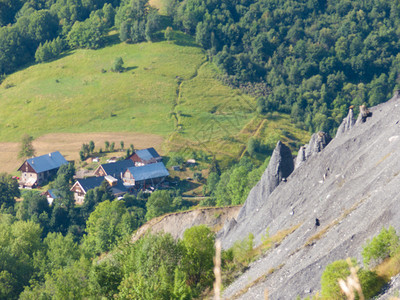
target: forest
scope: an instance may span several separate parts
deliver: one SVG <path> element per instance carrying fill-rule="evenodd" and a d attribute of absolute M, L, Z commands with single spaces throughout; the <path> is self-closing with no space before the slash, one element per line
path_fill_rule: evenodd
<path fill-rule="evenodd" d="M 182 198 L 180 190 L 158 190 L 151 194 L 140 192 L 136 195 L 126 194 L 122 200 L 115 200 L 106 181 L 100 187 L 87 191 L 83 205 L 77 206 L 70 188 L 74 181 L 75 168 L 73 164 L 62 165 L 50 185 L 57 197 L 50 206 L 46 197 L 36 190 L 19 190 L 17 180 L 10 175 L 0 173 L 0 299 L 97 299 L 102 297 L 116 299 L 189 299 L 203 296 L 210 292 L 214 280 L 213 265 L 215 233 L 203 225 L 185 231 L 183 238 L 177 241 L 167 234 L 146 235 L 137 242 L 131 244 L 132 233 L 147 221 L 167 213 L 188 210 L 194 203 Z M 215 162 L 203 193 L 211 196 L 201 202 L 200 206 L 223 206 L 243 203 L 250 189 L 256 184 L 268 162 L 256 169 L 249 158 L 245 158 L 222 174 Z M 229 274 L 242 265 L 243 252 L 253 248 L 253 242 L 246 241 L 223 253 L 223 270 Z M 228 283 L 234 277 L 226 275 Z"/>
<path fill-rule="evenodd" d="M 115 200 L 108 185 L 104 183 L 99 187 L 89 191 L 82 206 L 75 206 L 70 186 L 74 172 L 73 164 L 61 166 L 51 186 L 57 190 L 57 197 L 50 207 L 46 198 L 37 191 L 19 191 L 17 181 L 10 175 L 0 173 L 0 299 L 170 299 L 189 299 L 196 297 L 212 286 L 213 280 L 214 233 L 204 225 L 191 228 L 185 232 L 183 238 L 177 241 L 167 234 L 146 235 L 134 244 L 130 242 L 132 232 L 146 221 L 170 211 L 188 209 L 185 202 L 176 193 L 164 190 L 153 192 L 151 196 L 140 193 L 136 196 L 127 195 L 121 200 Z M 16 202 L 15 197 L 24 200 Z"/>
<path fill-rule="evenodd" d="M 0 73 L 2 77 L 32 63 L 54 59 L 69 49 L 103 47 L 106 43 L 107 34 L 112 27 L 118 30 L 121 41 L 132 43 L 155 40 L 158 32 L 165 30 L 165 38 L 169 39 L 170 30 L 180 30 L 195 37 L 198 44 L 207 51 L 209 60 L 214 62 L 221 71 L 220 79 L 226 84 L 241 88 L 257 98 L 257 112 L 261 114 L 278 111 L 290 114 L 292 121 L 299 127 L 313 132 L 321 130 L 334 134 L 350 105 L 358 106 L 364 104 L 372 106 L 387 100 L 398 85 L 400 1 L 377 0 L 351 1 L 304 0 L 294 1 L 272 0 L 221 0 L 164 0 L 166 11 L 163 16 L 145 0 L 98 0 L 0 0 Z"/>

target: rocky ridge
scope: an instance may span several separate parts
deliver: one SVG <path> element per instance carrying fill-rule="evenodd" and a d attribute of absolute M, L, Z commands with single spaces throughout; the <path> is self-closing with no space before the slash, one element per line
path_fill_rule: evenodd
<path fill-rule="evenodd" d="M 286 178 L 279 171 L 282 165 L 290 164 L 284 145 L 278 143 L 270 163 L 258 184 L 253 188 L 236 220 L 230 220 L 219 234 L 224 248 L 230 248 L 235 241 L 245 239 L 250 233 L 254 234 L 256 243 L 261 243 L 261 238 L 268 227 L 271 236 L 281 230 L 299 226 L 294 232 L 286 237 L 280 245 L 252 264 L 249 269 L 224 291 L 224 298 L 255 299 L 264 299 L 264 292 L 268 289 L 269 299 L 292 299 L 310 296 L 320 289 L 320 278 L 325 266 L 335 260 L 356 257 L 360 262 L 362 246 L 366 240 L 377 234 L 383 226 L 387 227 L 391 225 L 400 230 L 400 127 L 400 97 L 397 91 L 393 98 L 385 103 L 367 110 L 360 109 L 359 121 L 354 122 L 352 109 L 344 120 L 335 138 L 330 143 L 325 135 L 318 133 L 312 137 L 309 144 L 300 149 L 296 164 L 296 169 Z M 316 219 L 319 219 L 320 226 L 316 226 Z"/>

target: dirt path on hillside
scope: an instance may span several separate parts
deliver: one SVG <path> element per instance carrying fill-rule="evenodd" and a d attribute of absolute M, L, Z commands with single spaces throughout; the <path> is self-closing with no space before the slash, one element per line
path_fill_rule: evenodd
<path fill-rule="evenodd" d="M 104 141 L 115 142 L 115 149 L 120 149 L 120 141 L 124 141 L 125 147 L 126 149 L 132 143 L 136 149 L 140 149 L 149 147 L 153 147 L 162 154 L 161 147 L 164 139 L 160 136 L 152 134 L 134 133 L 116 133 L 108 132 L 106 133 L 55 133 L 42 136 L 33 141 L 33 145 L 37 156 L 40 155 L 55 151 L 60 151 L 63 156 L 68 160 L 74 160 L 79 159 L 79 152 L 83 143 L 89 143 L 90 140 L 93 140 L 95 144 L 95 150 L 99 150 L 101 148 L 105 148 Z M 11 173 L 16 171 L 23 161 L 17 158 L 17 155 L 20 149 L 20 143 L 2 142 L 4 143 L 0 143 L 0 172 L 4 172 Z"/>

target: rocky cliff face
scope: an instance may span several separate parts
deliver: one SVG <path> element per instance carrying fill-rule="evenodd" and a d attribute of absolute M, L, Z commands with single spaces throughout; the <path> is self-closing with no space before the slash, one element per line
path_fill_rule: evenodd
<path fill-rule="evenodd" d="M 261 179 L 257 184 L 250 192 L 245 204 L 240 211 L 237 220 L 231 220 L 223 229 L 219 234 L 224 237 L 225 242 L 229 241 L 231 245 L 234 241 L 237 234 L 236 230 L 234 235 L 230 234 L 232 229 L 237 228 L 237 223 L 241 223 L 241 227 L 245 227 L 248 222 L 251 222 L 251 216 L 256 212 L 265 205 L 265 201 L 281 182 L 286 181 L 286 178 L 294 171 L 294 163 L 290 149 L 279 141 L 274 150 L 267 168 L 263 174 Z"/>
<path fill-rule="evenodd" d="M 301 147 L 300 148 L 297 155 L 295 164 L 295 168 L 298 168 L 299 166 L 313 155 L 318 153 L 322 151 L 328 144 L 331 140 L 331 138 L 327 133 L 320 131 L 318 132 L 313 134 L 308 144 Z"/>
<path fill-rule="evenodd" d="M 343 134 L 344 133 L 352 129 L 357 121 L 354 119 L 354 115 L 353 108 L 350 108 L 347 116 L 342 122 L 338 129 L 336 134 L 336 138 Z"/>
<path fill-rule="evenodd" d="M 268 289 L 269 299 L 292 299 L 310 296 L 320 289 L 320 277 L 326 265 L 336 260 L 354 256 L 361 262 L 361 250 L 365 241 L 378 233 L 382 227 L 391 225 L 400 231 L 400 98 L 397 93 L 390 101 L 370 109 L 366 118 L 355 124 L 351 111 L 341 127 L 345 128 L 329 144 L 319 132 L 299 153 L 301 161 L 293 172 L 284 180 L 287 173 L 279 175 L 279 167 L 284 163 L 290 165 L 287 150 L 282 150 L 284 145 L 278 144 L 273 158 L 261 180 L 250 193 L 237 219 L 229 222 L 219 234 L 224 248 L 229 248 L 235 241 L 244 239 L 251 233 L 255 235 L 257 243 L 261 243 L 261 237 L 268 227 L 271 236 L 280 230 L 298 226 L 296 230 L 285 238 L 280 245 L 252 264 L 248 270 L 224 291 L 224 297 L 230 299 L 239 294 L 239 299 L 264 299 L 264 291 Z M 315 226 L 317 217 L 321 226 Z M 289 173 L 290 167 L 285 168 Z"/>

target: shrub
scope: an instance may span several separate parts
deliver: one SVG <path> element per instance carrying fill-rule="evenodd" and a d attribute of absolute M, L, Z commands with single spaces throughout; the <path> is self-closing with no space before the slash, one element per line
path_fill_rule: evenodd
<path fill-rule="evenodd" d="M 252 156 L 257 152 L 259 151 L 260 145 L 260 144 L 259 140 L 253 137 L 252 137 L 248 140 L 247 147 L 247 152 L 248 152 L 250 156 Z"/>
<path fill-rule="evenodd" d="M 362 251 L 363 261 L 365 265 L 369 266 L 372 259 L 376 265 L 378 263 L 386 258 L 394 255 L 398 251 L 399 247 L 399 238 L 394 228 L 390 225 L 389 229 L 383 228 L 379 234 L 371 240 L 368 240 Z"/>
<path fill-rule="evenodd" d="M 350 275 L 349 264 L 344 260 L 338 260 L 328 265 L 325 269 L 322 275 L 321 280 L 321 294 L 323 299 L 345 299 L 345 298 L 341 291 L 338 281 L 340 279 L 346 279 Z M 353 265 L 355 265 L 356 261 L 352 259 Z"/>
<path fill-rule="evenodd" d="M 202 199 L 199 204 L 199 206 L 206 207 L 211 207 L 216 205 L 216 203 L 215 198 L 211 197 L 207 197 L 209 198 Z"/>
<path fill-rule="evenodd" d="M 176 155 L 173 155 L 170 159 L 168 163 L 168 165 L 172 166 L 179 165 L 179 166 L 183 165 L 184 161 L 184 159 L 181 155 L 177 154 L 174 154 Z"/>
<path fill-rule="evenodd" d="M 122 58 L 121 57 L 117 57 L 115 60 L 111 69 L 111 71 L 120 73 L 123 72 L 124 69 L 123 66 L 124 63 Z"/>
<path fill-rule="evenodd" d="M 202 175 L 203 174 L 199 172 L 195 172 L 193 175 L 193 177 L 196 181 L 200 182 L 203 178 Z"/>
<path fill-rule="evenodd" d="M 241 241 L 236 241 L 233 246 L 232 248 L 233 252 L 233 257 L 235 261 L 235 262 L 247 265 L 249 263 L 250 263 L 253 256 L 252 249 L 253 251 L 254 241 L 254 235 L 250 232 L 249 236 Z"/>
<path fill-rule="evenodd" d="M 346 280 L 350 273 L 349 263 L 345 260 L 338 260 L 328 265 L 324 271 L 321 278 L 321 293 L 322 299 L 347 299 L 343 293 L 340 288 L 338 281 L 340 279 Z M 386 282 L 381 278 L 374 272 L 364 269 L 360 269 L 357 273 L 363 293 L 366 299 L 369 299 L 378 294 L 381 289 Z M 355 259 L 351 260 L 353 266 L 358 265 Z"/>
<path fill-rule="evenodd" d="M 358 273 L 358 275 L 361 285 L 365 299 L 370 299 L 374 296 L 377 295 L 385 284 L 386 283 L 384 279 L 378 276 L 376 272 L 371 271 L 363 269 L 361 269 Z"/>

